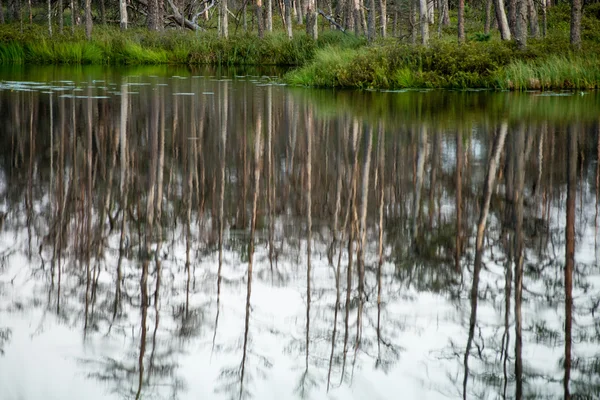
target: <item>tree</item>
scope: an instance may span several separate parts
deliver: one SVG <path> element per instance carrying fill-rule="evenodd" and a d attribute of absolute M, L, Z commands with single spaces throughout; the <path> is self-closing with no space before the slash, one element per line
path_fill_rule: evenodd
<path fill-rule="evenodd" d="M 511 40 L 511 33 L 504 5 L 504 0 L 494 0 L 494 4 L 496 12 L 496 17 L 498 22 L 498 26 L 501 36 L 501 40 Z"/>
<path fill-rule="evenodd" d="M 515 39 L 519 49 L 524 50 L 527 46 L 528 27 L 527 24 L 527 12 L 528 8 L 527 4 L 527 0 L 517 0 L 516 18 L 516 22 Z"/>
<path fill-rule="evenodd" d="M 88 40 L 91 40 L 92 29 L 93 25 L 92 18 L 91 4 L 91 0 L 85 0 L 85 26 L 86 36 Z"/>
<path fill-rule="evenodd" d="M 308 0 L 307 4 L 306 19 L 306 25 L 307 35 L 308 35 L 315 40 L 318 38 L 317 13 L 316 12 L 316 0 Z"/>
<path fill-rule="evenodd" d="M 160 10 L 158 0 L 148 0 L 147 21 L 147 26 L 149 30 L 159 31 L 160 27 L 160 19 L 159 14 Z M 86 0 L 89 1 L 91 0 Z"/>
<path fill-rule="evenodd" d="M 228 4 L 227 0 L 221 0 L 219 7 L 219 37 L 228 38 Z"/>
<path fill-rule="evenodd" d="M 127 7 L 126 0 L 119 0 L 120 23 L 120 27 L 123 31 L 127 29 L 128 21 Z"/>
<path fill-rule="evenodd" d="M 422 45 L 427 46 L 429 39 L 429 34 L 428 23 L 429 25 L 428 17 L 427 0 L 419 0 L 420 16 L 421 37 L 421 41 Z M 463 30 L 463 41 L 464 39 L 464 28 Z"/>
<path fill-rule="evenodd" d="M 575 212 L 577 189 L 577 150 L 578 146 L 577 141 L 577 130 L 570 126 L 567 132 L 567 147 L 568 151 L 567 168 L 567 187 L 566 238 L 566 258 L 564 274 L 565 296 L 565 333 L 564 378 L 563 382 L 564 388 L 564 399 L 570 399 L 569 385 L 571 369 L 572 327 L 573 295 L 572 291 L 573 287 L 573 274 L 575 263 Z"/>
<path fill-rule="evenodd" d="M 465 39 L 464 22 L 464 0 L 459 0 L 458 5 L 458 42 L 460 43 L 464 43 Z"/>
<path fill-rule="evenodd" d="M 577 50 L 581 50 L 581 30 L 582 4 L 581 0 L 572 0 L 571 14 L 570 35 L 570 41 L 572 46 Z"/>

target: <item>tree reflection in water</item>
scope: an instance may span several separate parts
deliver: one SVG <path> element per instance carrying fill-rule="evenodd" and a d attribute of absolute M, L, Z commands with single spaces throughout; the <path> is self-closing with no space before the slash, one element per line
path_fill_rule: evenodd
<path fill-rule="evenodd" d="M 71 82 L 41 76 L 42 85 L 17 76 L 0 82 L 0 113 L 4 122 L 0 150 L 0 369 L 23 375 L 15 357 L 35 358 L 40 351 L 53 362 L 59 348 L 36 348 L 36 341 L 63 333 L 82 342 L 70 345 L 64 372 L 46 368 L 42 374 L 56 380 L 84 375 L 90 386 L 83 390 L 115 393 L 114 398 L 274 398 L 339 396 L 395 398 L 402 392 L 408 397 L 594 397 L 600 395 L 598 297 L 598 269 L 599 96 L 556 97 L 527 94 L 455 93 L 336 93 L 274 87 L 252 77 L 217 79 L 178 71 L 178 75 L 119 75 L 106 72 L 95 80 L 75 72 Z M 8 396 L 34 398 L 36 394 L 0 378 Z"/>

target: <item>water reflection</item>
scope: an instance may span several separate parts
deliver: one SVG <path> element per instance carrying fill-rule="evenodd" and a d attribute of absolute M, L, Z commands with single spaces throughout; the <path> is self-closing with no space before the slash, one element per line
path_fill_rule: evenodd
<path fill-rule="evenodd" d="M 4 123 L 0 146 L 0 371 L 0 383 L 9 398 L 40 398 L 48 394 L 68 398 L 168 398 L 399 398 L 518 398 L 595 397 L 600 395 L 598 297 L 598 216 L 600 125 L 597 113 L 600 95 L 554 96 L 452 92 L 365 93 L 313 91 L 269 85 L 260 76 L 204 75 L 184 71 L 141 74 L 78 70 L 67 75 L 55 71 L 36 82 L 23 71 L 7 73 L 0 87 L 0 114 Z M 37 389 L 51 380 L 71 389 Z"/>

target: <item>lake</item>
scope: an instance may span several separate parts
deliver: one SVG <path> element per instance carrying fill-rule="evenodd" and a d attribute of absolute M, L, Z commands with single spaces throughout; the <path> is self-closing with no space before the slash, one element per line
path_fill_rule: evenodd
<path fill-rule="evenodd" d="M 363 92 L 293 88 L 278 84 L 277 71 L 251 69 L 176 69 L 168 67 L 5 67 L 0 70 L 0 381 L 1 399 L 394 399 L 599 398 L 600 390 L 600 273 L 599 268 L 600 92 L 556 92 L 421 91 Z"/>

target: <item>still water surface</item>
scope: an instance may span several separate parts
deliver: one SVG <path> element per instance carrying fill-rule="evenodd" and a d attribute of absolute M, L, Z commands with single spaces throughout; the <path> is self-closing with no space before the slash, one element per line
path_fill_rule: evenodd
<path fill-rule="evenodd" d="M 166 67 L 123 70 L 96 68 L 19 68 L 0 71 L 0 399 L 297 399 L 598 398 L 600 391 L 600 287 L 598 231 L 600 100 L 599 93 L 379 92 L 320 91 L 279 86 L 267 75 L 251 71 L 172 70 Z"/>

